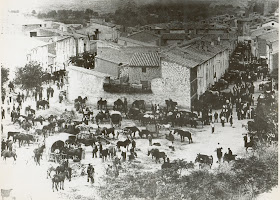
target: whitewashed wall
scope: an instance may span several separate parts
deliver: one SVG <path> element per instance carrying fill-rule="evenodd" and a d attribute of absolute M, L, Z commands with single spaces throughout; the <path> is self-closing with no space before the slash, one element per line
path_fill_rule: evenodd
<path fill-rule="evenodd" d="M 102 98 L 107 100 L 109 105 L 113 105 L 113 102 L 119 98 L 124 99 L 122 98 L 126 97 L 130 105 L 134 100 L 145 100 L 146 104 L 150 105 L 153 104 L 160 104 L 161 106 L 165 106 L 165 100 L 170 98 L 174 101 L 178 101 L 179 105 L 188 109 L 190 105 L 190 101 L 189 80 L 189 71 L 187 68 L 183 68 L 178 65 L 165 62 L 164 65 L 165 70 L 164 75 L 165 79 L 159 78 L 152 80 L 151 84 L 153 93 L 151 94 L 113 94 L 104 92 L 103 88 L 103 84 L 104 78 L 107 74 L 100 73 L 90 70 L 78 67 L 72 66 L 67 67 L 69 77 L 68 96 L 68 100 L 73 101 L 79 96 L 83 97 L 87 96 L 89 105 L 96 106 L 96 102 L 102 97 Z M 178 76 L 171 75 L 178 71 Z M 174 69 L 170 69 L 169 65 L 170 66 L 175 65 Z M 166 79 L 166 78 L 174 77 L 171 79 Z"/>

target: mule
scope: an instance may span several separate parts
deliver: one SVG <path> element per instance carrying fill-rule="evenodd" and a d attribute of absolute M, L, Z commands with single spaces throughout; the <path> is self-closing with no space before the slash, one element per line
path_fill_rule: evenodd
<path fill-rule="evenodd" d="M 227 161 L 228 162 L 233 161 L 231 160 L 235 160 L 237 155 L 230 155 L 226 153 L 225 153 L 223 158 L 223 162 Z"/>
<path fill-rule="evenodd" d="M 54 177 L 52 179 L 52 188 L 54 193 L 54 186 L 58 192 L 58 185 L 60 190 L 61 189 L 64 190 L 64 182 L 66 177 L 68 177 L 68 173 L 66 172 L 62 172 L 62 173 L 54 175 Z"/>
<path fill-rule="evenodd" d="M 141 131 L 139 130 L 140 129 L 135 126 L 132 127 L 126 127 L 122 130 L 126 131 L 127 130 L 131 131 L 131 135 L 132 133 L 134 138 L 137 131 L 138 132 L 139 136 Z"/>
<path fill-rule="evenodd" d="M 100 132 L 104 134 L 104 136 L 110 137 L 109 136 L 109 134 L 112 134 L 114 139 L 115 135 L 115 128 L 114 127 L 107 129 L 106 127 Z"/>
<path fill-rule="evenodd" d="M 101 99 L 97 101 L 97 106 L 98 110 L 101 109 L 99 110 L 106 109 L 107 109 L 107 100 L 103 100 Z"/>
<path fill-rule="evenodd" d="M 139 132 L 140 139 L 141 137 L 142 139 L 144 134 L 146 137 L 147 138 L 149 134 L 153 135 L 152 134 L 149 130 L 143 130 Z"/>
<path fill-rule="evenodd" d="M 181 138 L 181 142 L 183 142 L 185 137 L 187 137 L 189 140 L 189 144 L 192 143 L 193 143 L 192 137 L 190 132 L 188 131 L 184 131 L 179 129 L 175 129 L 174 131 L 174 135 L 175 133 L 179 134 Z"/>
<path fill-rule="evenodd" d="M 109 155 L 109 150 L 107 149 L 103 149 L 101 150 L 102 160 L 103 162 L 107 160 L 107 156 Z"/>
<path fill-rule="evenodd" d="M 124 104 L 122 100 L 120 99 L 119 99 L 114 102 L 114 106 L 115 110 L 122 111 L 124 108 Z"/>
<path fill-rule="evenodd" d="M 153 159 L 154 156 L 155 158 L 156 163 L 159 162 L 160 164 L 160 158 L 163 158 L 164 162 L 165 162 L 166 155 L 165 152 L 161 152 L 157 149 L 153 149 L 148 151 L 148 157 L 151 153 Z"/>
<path fill-rule="evenodd" d="M 132 142 L 128 139 L 124 140 L 126 141 L 118 141 L 117 144 L 118 149 L 122 146 L 125 148 Z"/>
<path fill-rule="evenodd" d="M 16 153 L 12 151 L 5 150 L 1 152 L 1 157 L 3 157 L 3 158 L 6 162 L 6 158 L 13 158 L 14 160 L 15 161 L 16 161 L 17 155 Z"/>
<path fill-rule="evenodd" d="M 209 164 L 210 170 L 213 164 L 213 157 L 212 155 L 210 156 L 202 154 L 197 154 L 197 156 L 195 160 L 195 162 L 198 162 L 199 164 L 199 168 L 203 167 L 202 166 L 202 164 L 207 164 L 208 166 Z"/>

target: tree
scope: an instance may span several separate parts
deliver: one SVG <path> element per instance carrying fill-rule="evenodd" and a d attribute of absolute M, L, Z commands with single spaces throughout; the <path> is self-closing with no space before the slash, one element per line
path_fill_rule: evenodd
<path fill-rule="evenodd" d="M 42 83 L 42 77 L 44 73 L 41 66 L 38 63 L 34 62 L 29 62 L 29 63 L 25 65 L 25 67 L 18 68 L 17 72 L 16 70 L 16 75 L 15 84 L 20 85 L 21 85 L 22 89 L 31 90 L 36 88 L 41 87 Z"/>
<path fill-rule="evenodd" d="M 1 85 L 2 87 L 4 83 L 5 84 L 8 80 L 9 73 L 9 69 L 7 68 L 3 68 L 5 67 L 1 66 Z"/>

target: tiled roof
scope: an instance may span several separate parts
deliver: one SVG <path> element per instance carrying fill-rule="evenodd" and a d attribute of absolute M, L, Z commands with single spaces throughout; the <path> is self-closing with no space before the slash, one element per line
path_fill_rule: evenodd
<path fill-rule="evenodd" d="M 156 45 L 148 43 L 149 42 L 143 42 L 136 40 L 125 37 L 121 37 L 118 39 L 124 41 L 128 42 L 142 46 L 156 46 Z"/>
<path fill-rule="evenodd" d="M 268 42 L 273 42 L 278 40 L 279 38 L 279 36 L 278 31 L 275 31 L 267 33 L 264 34 L 259 36 L 260 39 L 264 39 Z"/>
<path fill-rule="evenodd" d="M 187 41 L 187 44 L 182 43 L 184 44 L 178 46 L 174 46 L 169 48 L 162 52 L 162 54 L 164 58 L 181 65 L 190 68 L 192 68 L 204 62 L 205 62 L 213 57 L 217 54 L 227 49 L 227 47 L 224 47 L 219 45 L 211 46 L 213 45 L 204 44 L 203 47 L 200 45 L 198 40 L 193 40 L 193 42 L 191 43 Z"/>
<path fill-rule="evenodd" d="M 109 61 L 114 63 L 118 63 L 129 64 L 131 59 L 135 53 L 144 53 L 155 52 L 160 48 L 152 47 L 123 47 L 119 48 L 101 47 L 103 48 L 98 48 L 96 58 L 98 58 Z"/>
<path fill-rule="evenodd" d="M 162 39 L 167 40 L 182 40 L 186 39 L 186 34 L 182 33 L 184 34 L 174 33 L 166 33 L 162 34 Z"/>
<path fill-rule="evenodd" d="M 134 33 L 128 36 L 127 37 L 127 38 L 142 42 L 148 43 L 151 42 L 158 40 L 160 37 L 160 36 L 146 32 L 147 31 L 139 31 L 141 32 Z"/>
<path fill-rule="evenodd" d="M 146 52 L 142 53 L 135 53 L 132 58 L 129 65 L 132 67 L 145 67 L 143 66 L 152 67 L 159 67 L 160 65 L 160 60 L 158 52 Z"/>
<path fill-rule="evenodd" d="M 251 31 L 251 37 L 254 38 L 261 35 L 268 33 L 277 31 L 278 30 L 274 27 L 270 27 L 270 26 L 268 27 L 262 27 L 258 29 L 254 30 Z"/>
<path fill-rule="evenodd" d="M 104 47 L 102 48 L 98 48 L 97 54 L 96 58 L 97 58 L 109 61 L 115 63 L 120 64 L 118 63 L 128 64 L 130 60 L 130 56 L 126 54 L 120 49 Z"/>

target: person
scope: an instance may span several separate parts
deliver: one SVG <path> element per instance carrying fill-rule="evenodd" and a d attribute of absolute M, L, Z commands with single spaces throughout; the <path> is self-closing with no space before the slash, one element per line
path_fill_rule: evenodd
<path fill-rule="evenodd" d="M 218 162 L 221 162 L 222 154 L 222 149 L 223 149 L 220 144 L 219 142 L 218 145 L 218 146 L 216 150 L 217 154 Z"/>
<path fill-rule="evenodd" d="M 87 176 L 88 174 L 87 178 L 87 182 L 89 182 L 90 179 L 94 180 L 93 177 L 94 169 L 91 164 L 89 164 L 87 170 Z M 92 182 L 94 182 L 93 180 Z"/>
<path fill-rule="evenodd" d="M 229 147 L 228 149 L 228 156 L 231 157 L 232 157 L 233 154 L 232 153 L 231 149 Z"/>
<path fill-rule="evenodd" d="M 101 155 L 102 149 L 102 144 L 103 143 L 99 142 L 99 147 L 100 155 L 99 155 L 101 159 L 102 157 L 102 153 Z"/>
<path fill-rule="evenodd" d="M 150 133 L 148 136 L 149 144 L 149 146 L 152 146 L 152 135 Z"/>
<path fill-rule="evenodd" d="M 2 119 L 5 119 L 5 110 L 6 109 L 2 108 Z"/>
<path fill-rule="evenodd" d="M 244 141 L 244 147 L 246 147 L 247 142 L 248 144 L 248 139 L 247 134 L 243 137 Z"/>
<path fill-rule="evenodd" d="M 230 118 L 229 122 L 230 120 L 230 124 L 232 127 L 233 123 L 233 118 L 231 114 Z"/>
<path fill-rule="evenodd" d="M 214 132 L 215 126 L 213 120 L 211 123 L 212 131 L 212 135 Z"/>
<path fill-rule="evenodd" d="M 222 115 L 221 120 L 222 125 L 224 128 L 225 121 L 225 117 L 223 116 Z"/>
<path fill-rule="evenodd" d="M 218 122 L 218 113 L 216 111 L 214 114 L 214 122 Z"/>
<path fill-rule="evenodd" d="M 5 95 L 3 93 L 1 97 L 2 101 L 2 104 L 4 104 L 5 100 Z"/>
<path fill-rule="evenodd" d="M 1 152 L 6 149 L 6 141 L 5 143 L 4 138 L 1 143 Z"/>
<path fill-rule="evenodd" d="M 134 139 L 132 139 L 132 144 L 131 142 L 132 146 L 133 152 L 136 147 L 136 143 Z"/>
<path fill-rule="evenodd" d="M 95 158 L 93 157 L 97 158 L 97 154 L 98 148 L 96 144 L 94 144 L 93 149 L 93 153 L 92 158 Z"/>

